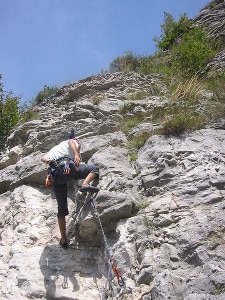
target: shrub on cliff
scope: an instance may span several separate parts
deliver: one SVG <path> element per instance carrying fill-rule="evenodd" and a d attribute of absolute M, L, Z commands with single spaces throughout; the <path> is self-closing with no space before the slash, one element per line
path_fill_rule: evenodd
<path fill-rule="evenodd" d="M 188 18 L 186 14 L 181 15 L 180 19 L 176 22 L 171 14 L 165 12 L 164 15 L 164 22 L 165 23 L 161 24 L 161 28 L 162 32 L 160 37 L 154 37 L 154 39 L 153 39 L 156 43 L 158 49 L 163 50 L 163 51 L 171 49 L 177 41 L 178 39 L 182 37 L 182 35 L 190 31 L 192 23 L 192 21 Z"/>
<path fill-rule="evenodd" d="M 6 140 L 11 129 L 17 124 L 19 117 L 19 104 L 20 98 L 16 96 L 13 95 L 12 92 L 5 92 L 4 89 L 2 81 L 1 83 L 2 77 L 1 73 L 0 76 L 0 151 L 4 149 L 6 141 Z"/>
<path fill-rule="evenodd" d="M 182 37 L 182 41 L 173 47 L 171 51 L 172 57 L 172 68 L 177 69 L 184 75 L 188 75 L 192 76 L 203 71 L 206 65 L 210 60 L 216 54 L 220 47 L 220 43 L 215 41 L 212 37 L 205 32 L 203 28 L 199 27 L 192 27 L 188 32 L 184 33 Z"/>
<path fill-rule="evenodd" d="M 47 98 L 53 94 L 58 90 L 58 88 L 54 86 L 55 87 L 49 87 L 51 86 L 44 85 L 43 89 L 40 91 L 39 92 L 35 98 L 34 101 L 36 104 L 40 104 L 43 100 Z"/>
<path fill-rule="evenodd" d="M 139 57 L 135 56 L 132 52 L 128 51 L 125 55 L 126 56 L 120 56 L 115 59 L 111 62 L 109 67 L 109 71 L 113 73 L 114 72 L 125 72 L 125 73 L 133 71 L 137 71 L 139 67 Z"/>

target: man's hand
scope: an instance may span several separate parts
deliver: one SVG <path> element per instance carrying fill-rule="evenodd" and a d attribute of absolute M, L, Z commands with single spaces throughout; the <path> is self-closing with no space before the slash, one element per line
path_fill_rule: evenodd
<path fill-rule="evenodd" d="M 41 161 L 47 164 L 49 163 L 50 159 L 49 157 L 45 156 L 44 155 L 41 159 Z"/>
<path fill-rule="evenodd" d="M 78 154 L 79 155 L 75 154 L 74 161 L 75 167 L 79 167 L 80 163 L 80 155 Z"/>

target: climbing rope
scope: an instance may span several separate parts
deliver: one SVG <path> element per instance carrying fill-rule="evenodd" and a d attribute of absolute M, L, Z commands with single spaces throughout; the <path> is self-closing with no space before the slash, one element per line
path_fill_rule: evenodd
<path fill-rule="evenodd" d="M 77 214 L 76 215 L 75 219 L 73 221 L 75 226 L 78 222 L 79 216 L 80 216 L 82 211 L 83 211 L 84 206 L 86 205 L 86 201 L 84 201 Z"/>
<path fill-rule="evenodd" d="M 116 261 L 110 253 L 110 250 L 105 233 L 104 232 L 102 224 L 100 218 L 100 216 L 95 205 L 94 200 L 97 195 L 92 193 L 89 201 L 92 207 L 94 214 L 98 220 L 103 238 L 105 244 L 105 248 L 108 255 L 109 261 L 108 260 L 109 266 L 107 278 L 103 291 L 102 296 L 102 300 L 105 300 L 105 298 L 107 286 L 109 282 L 110 273 L 111 269 L 113 270 L 117 278 L 118 284 L 120 287 L 124 287 L 125 285 L 125 283 L 122 277 L 117 268 Z"/>
<path fill-rule="evenodd" d="M 111 268 L 110 264 L 109 264 L 107 277 L 106 282 L 103 289 L 102 296 L 102 300 L 105 300 L 105 296 L 106 294 L 107 288 L 109 281 L 109 280 L 111 273 Z"/>

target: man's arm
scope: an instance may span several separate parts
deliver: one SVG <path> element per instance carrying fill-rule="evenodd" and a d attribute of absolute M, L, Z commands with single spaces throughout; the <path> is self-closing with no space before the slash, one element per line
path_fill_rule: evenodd
<path fill-rule="evenodd" d="M 74 140 L 70 139 L 68 142 L 70 147 L 72 150 L 74 154 L 74 162 L 76 167 L 78 167 L 80 163 L 80 155 L 75 143 L 74 144 Z"/>

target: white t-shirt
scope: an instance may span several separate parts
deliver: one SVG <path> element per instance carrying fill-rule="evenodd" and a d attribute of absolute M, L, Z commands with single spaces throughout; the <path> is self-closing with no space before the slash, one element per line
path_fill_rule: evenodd
<path fill-rule="evenodd" d="M 74 154 L 70 146 L 69 145 L 69 140 L 66 140 L 55 146 L 45 155 L 51 159 L 55 159 L 56 160 L 60 158 L 65 157 L 69 158 L 72 160 L 74 160 Z M 79 152 L 79 150 L 80 146 L 77 141 L 73 140 Z"/>

